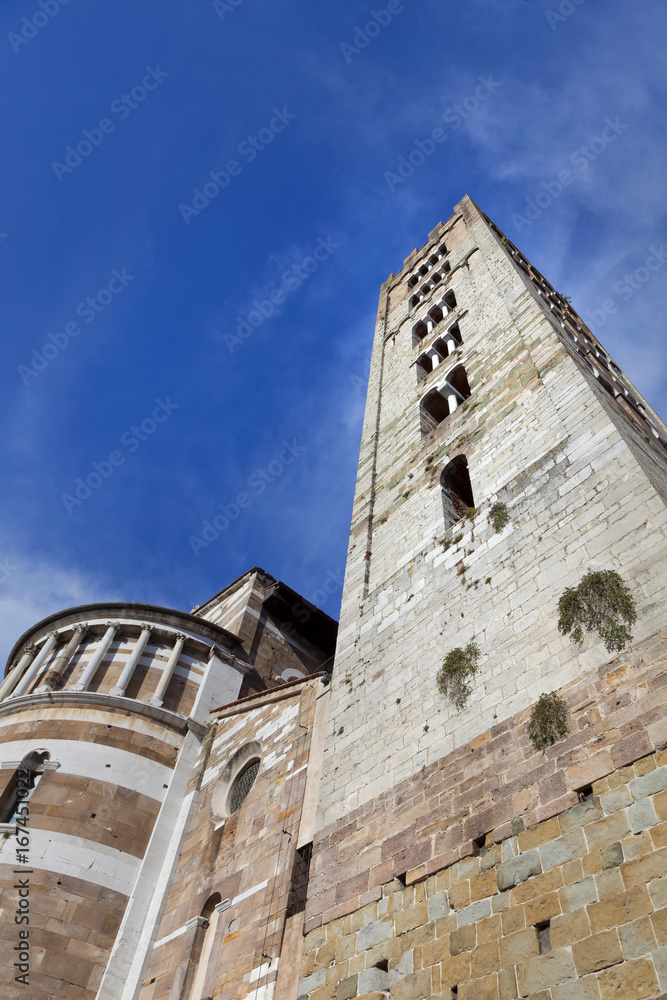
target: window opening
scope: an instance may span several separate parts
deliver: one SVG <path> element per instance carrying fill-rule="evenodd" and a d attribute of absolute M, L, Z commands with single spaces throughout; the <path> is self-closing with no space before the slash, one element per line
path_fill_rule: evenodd
<path fill-rule="evenodd" d="M 296 850 L 293 864 L 291 885 L 288 898 L 287 915 L 289 917 L 305 909 L 313 844 L 311 842 Z"/>
<path fill-rule="evenodd" d="M 446 529 L 466 515 L 467 510 L 475 506 L 466 457 L 460 454 L 446 466 L 441 476 L 441 483 L 443 498 L 443 505 Z"/>
<path fill-rule="evenodd" d="M 230 814 L 235 813 L 245 801 L 256 778 L 260 767 L 260 762 L 257 758 L 247 766 L 235 780 L 232 786 L 230 798 L 229 809 Z"/>

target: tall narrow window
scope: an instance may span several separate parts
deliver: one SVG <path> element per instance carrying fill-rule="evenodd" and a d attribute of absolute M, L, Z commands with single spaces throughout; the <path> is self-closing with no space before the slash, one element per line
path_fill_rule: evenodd
<path fill-rule="evenodd" d="M 206 985 L 207 973 L 213 945 L 219 915 L 217 907 L 221 902 L 220 893 L 214 893 L 207 901 L 202 911 L 196 931 L 191 954 L 191 962 L 194 969 L 194 976 L 191 988 L 188 995 L 189 1000 L 200 1000 Z"/>
<path fill-rule="evenodd" d="M 296 850 L 292 873 L 292 878 L 288 900 L 286 917 L 289 917 L 305 909 L 313 844 L 311 842 Z"/>
<path fill-rule="evenodd" d="M 474 507 L 474 500 L 466 457 L 460 454 L 446 466 L 441 476 L 441 482 L 445 527 L 448 528 L 465 516 L 467 509 Z"/>

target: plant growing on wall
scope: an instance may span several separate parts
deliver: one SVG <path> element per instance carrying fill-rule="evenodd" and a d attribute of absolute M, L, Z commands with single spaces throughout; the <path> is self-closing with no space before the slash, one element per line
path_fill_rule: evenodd
<path fill-rule="evenodd" d="M 627 586 L 617 572 L 609 570 L 591 571 L 584 576 L 578 586 L 566 588 L 559 600 L 559 612 L 558 629 L 563 634 L 570 634 L 573 641 L 580 644 L 583 640 L 583 632 L 596 630 L 609 652 L 622 650 L 632 639 L 630 627 L 637 619 L 635 602 Z"/>
<path fill-rule="evenodd" d="M 501 533 L 509 521 L 510 517 L 507 505 L 501 502 L 496 502 L 491 506 L 489 513 L 489 520 L 493 528 L 496 533 Z"/>
<path fill-rule="evenodd" d="M 450 651 L 445 658 L 437 676 L 437 683 L 439 691 L 448 696 L 459 710 L 464 707 L 473 689 L 467 679 L 476 674 L 478 669 L 479 649 L 475 641 L 470 641 L 465 648 L 458 647 Z"/>
<path fill-rule="evenodd" d="M 531 712 L 528 724 L 528 733 L 531 740 L 536 749 L 541 750 L 553 744 L 568 733 L 567 718 L 567 712 L 565 702 L 555 693 L 542 694 Z"/>

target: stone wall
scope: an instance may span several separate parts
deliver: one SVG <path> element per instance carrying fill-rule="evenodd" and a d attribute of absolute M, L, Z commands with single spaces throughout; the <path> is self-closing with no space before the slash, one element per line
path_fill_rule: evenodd
<path fill-rule="evenodd" d="M 326 689 L 318 677 L 240 700 L 219 713 L 205 741 L 188 790 L 193 797 L 192 813 L 140 994 L 142 1000 L 179 1000 L 188 996 L 199 970 L 200 960 L 194 922 L 204 914 L 209 928 L 215 923 L 203 993 L 224 1000 L 250 995 L 258 1000 L 270 1000 L 276 988 L 296 848 L 300 845 L 301 820 L 317 701 Z M 226 813 L 225 798 L 234 770 L 235 755 L 249 745 L 261 759 L 258 775 L 241 807 L 232 814 Z M 217 898 L 220 910 L 209 914 L 206 902 Z"/>
<path fill-rule="evenodd" d="M 664 632 L 562 691 L 568 706 L 569 736 L 542 753 L 533 749 L 526 732 L 527 711 L 503 723 L 359 809 L 321 833 L 313 860 L 300 995 L 313 1000 L 344 1000 L 368 994 L 391 994 L 391 1000 L 419 1000 L 433 996 L 463 1000 L 511 1000 L 517 996 L 543 1000 L 638 1000 L 667 993 L 667 751 L 660 749 L 667 741 L 667 662 L 664 655 Z"/>
<path fill-rule="evenodd" d="M 425 303 L 410 311 L 407 278 L 429 248 L 411 255 L 401 275 L 388 281 L 382 293 L 372 363 L 342 607 L 321 797 L 319 827 L 341 822 L 355 808 L 535 702 L 542 693 L 562 687 L 608 662 L 603 643 L 590 640 L 579 650 L 557 628 L 559 595 L 591 569 L 616 569 L 629 584 L 640 611 L 634 638 L 649 639 L 663 623 L 667 594 L 667 513 L 662 499 L 622 432 L 630 422 L 610 419 L 606 394 L 580 367 L 488 225 L 468 201 L 452 220 L 432 233 L 429 247 L 447 242 L 452 271 Z M 431 302 L 451 286 L 457 294 L 457 308 L 439 327 L 457 316 L 464 342 L 452 357 L 419 383 L 413 363 L 424 345 L 412 346 L 412 325 Z M 418 399 L 458 360 L 467 366 L 472 396 L 429 434 L 421 435 Z M 464 711 L 459 712 L 437 691 L 435 677 L 447 651 L 475 639 L 481 652 L 473 693 Z M 450 528 L 445 527 L 440 476 L 447 463 L 461 453 L 467 457 L 476 511 Z M 496 535 L 487 517 L 494 501 L 507 503 L 511 523 Z"/>

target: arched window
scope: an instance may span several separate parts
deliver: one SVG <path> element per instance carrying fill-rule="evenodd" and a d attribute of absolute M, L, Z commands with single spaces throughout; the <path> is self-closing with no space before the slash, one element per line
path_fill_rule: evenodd
<path fill-rule="evenodd" d="M 246 765 L 242 771 L 237 775 L 231 787 L 229 802 L 229 811 L 230 815 L 236 812 L 244 802 L 249 793 L 251 788 L 255 781 L 259 771 L 260 763 L 259 759 L 255 759 Z"/>
<path fill-rule="evenodd" d="M 449 311 L 452 311 L 457 306 L 457 302 L 456 297 L 453 291 L 450 291 L 444 296 L 443 301 Z"/>
<path fill-rule="evenodd" d="M 467 509 L 474 507 L 474 499 L 468 469 L 467 460 L 464 455 L 459 455 L 446 466 L 441 475 L 441 482 L 445 528 L 448 528 L 465 516 Z"/>
<path fill-rule="evenodd" d="M 414 325 L 412 329 L 413 347 L 418 346 L 428 333 L 428 326 L 424 320 L 420 320 Z"/>
<path fill-rule="evenodd" d="M 427 434 L 456 410 L 456 408 L 470 396 L 471 392 L 464 365 L 457 365 L 449 374 L 444 382 L 436 388 L 430 390 L 422 399 L 420 403 L 420 424 L 423 435 Z"/>
<path fill-rule="evenodd" d="M 219 912 L 217 908 L 221 902 L 221 897 L 219 893 L 214 893 L 206 902 L 199 917 L 191 953 L 191 965 L 194 971 L 191 988 L 187 994 L 189 1000 L 199 1000 L 204 995 L 204 990 L 207 985 L 207 974 L 219 917 Z"/>
<path fill-rule="evenodd" d="M 463 365 L 458 365 L 450 374 L 447 379 L 448 383 L 455 391 L 458 397 L 458 403 L 462 402 L 470 396 L 471 392 L 467 376 L 466 371 Z"/>
<path fill-rule="evenodd" d="M 437 389 L 433 389 L 421 400 L 420 409 L 420 421 L 422 434 L 427 434 L 446 418 L 450 413 L 450 409 L 448 399 Z"/>
<path fill-rule="evenodd" d="M 50 752 L 36 750 L 24 757 L 8 783 L 0 799 L 0 822 L 8 824 L 13 821 L 21 804 L 27 803 L 31 797 L 45 770 L 45 765 L 50 759 Z"/>
<path fill-rule="evenodd" d="M 259 742 L 254 741 L 243 746 L 233 754 L 223 769 L 214 787 L 211 798 L 210 817 L 216 829 L 223 825 L 242 805 L 250 791 L 259 772 L 262 756 L 262 749 Z"/>

